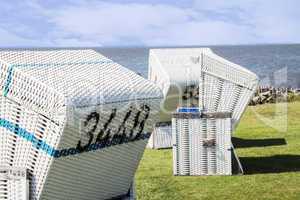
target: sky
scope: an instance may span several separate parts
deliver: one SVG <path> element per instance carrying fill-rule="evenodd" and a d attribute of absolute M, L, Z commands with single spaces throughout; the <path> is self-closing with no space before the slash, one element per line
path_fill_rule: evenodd
<path fill-rule="evenodd" d="M 286 43 L 300 43 L 300 1 L 295 0 L 167 0 L 81 0 L 0 0 L 0 47 L 84 47 L 127 46 L 194 46 L 198 45 L 247 44 Z"/>

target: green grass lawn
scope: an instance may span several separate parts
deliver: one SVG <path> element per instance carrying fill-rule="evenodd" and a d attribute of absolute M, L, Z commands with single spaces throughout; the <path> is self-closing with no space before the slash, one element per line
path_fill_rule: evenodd
<path fill-rule="evenodd" d="M 286 104 L 267 104 L 248 108 L 234 134 L 237 153 L 244 168 L 245 175 L 241 176 L 237 175 L 233 176 L 202 176 L 194 177 L 172 176 L 172 150 L 146 150 L 143 157 L 136 175 L 136 187 L 138 199 L 212 199 L 226 199 L 230 200 L 235 199 L 247 199 L 251 200 L 256 199 L 295 199 L 300 200 L 300 101 Z"/>

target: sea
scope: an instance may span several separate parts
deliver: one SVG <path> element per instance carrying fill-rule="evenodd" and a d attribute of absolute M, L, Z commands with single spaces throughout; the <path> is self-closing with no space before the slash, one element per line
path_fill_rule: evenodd
<path fill-rule="evenodd" d="M 230 45 L 226 46 L 204 46 L 211 48 L 213 52 L 252 71 L 258 75 L 260 79 L 260 85 L 264 86 L 285 87 L 300 88 L 300 44 L 284 44 L 280 45 L 242 45 L 234 46 Z M 147 79 L 149 47 L 123 47 L 122 48 L 114 47 L 112 48 L 96 48 L 96 50 L 116 62 L 134 71 Z M 163 47 L 152 47 L 155 48 L 165 48 Z"/>

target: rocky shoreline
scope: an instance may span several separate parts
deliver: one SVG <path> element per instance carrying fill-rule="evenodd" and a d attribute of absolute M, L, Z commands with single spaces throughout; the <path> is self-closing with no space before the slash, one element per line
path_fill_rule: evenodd
<path fill-rule="evenodd" d="M 254 96 L 250 102 L 249 105 L 255 105 L 269 103 L 288 102 L 296 101 L 300 101 L 300 89 L 298 88 L 281 88 L 283 87 L 278 88 L 267 86 L 260 86 L 257 90 Z"/>

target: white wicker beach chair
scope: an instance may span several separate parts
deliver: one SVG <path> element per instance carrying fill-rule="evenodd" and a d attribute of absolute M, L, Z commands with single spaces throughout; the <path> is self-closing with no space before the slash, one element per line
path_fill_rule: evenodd
<path fill-rule="evenodd" d="M 0 167 L 0 199 L 15 200 L 29 200 L 29 182 L 27 178 L 27 174 L 26 169 L 23 169 L 11 167 Z"/>
<path fill-rule="evenodd" d="M 1 50 L 0 55 L 0 123 L 0 166 L 26 168 L 29 174 L 31 199 L 107 199 L 125 196 L 128 192 L 138 165 L 158 114 L 159 104 L 162 98 L 160 90 L 152 83 L 92 50 Z"/>
<path fill-rule="evenodd" d="M 258 84 L 258 77 L 253 73 L 242 67 L 216 55 L 209 48 L 175 48 L 171 49 L 150 49 L 148 80 L 152 81 L 160 87 L 163 91 L 164 99 L 161 105 L 159 123 L 171 121 L 171 113 L 175 112 L 177 107 L 186 106 L 195 106 L 199 105 L 201 109 L 210 112 L 228 112 L 232 113 L 232 121 L 233 129 L 237 125 L 251 98 L 255 91 Z M 158 131 L 159 127 L 156 127 L 153 133 L 153 138 Z M 164 141 L 163 143 L 172 143 Z M 168 137 L 160 137 L 165 139 Z"/>

